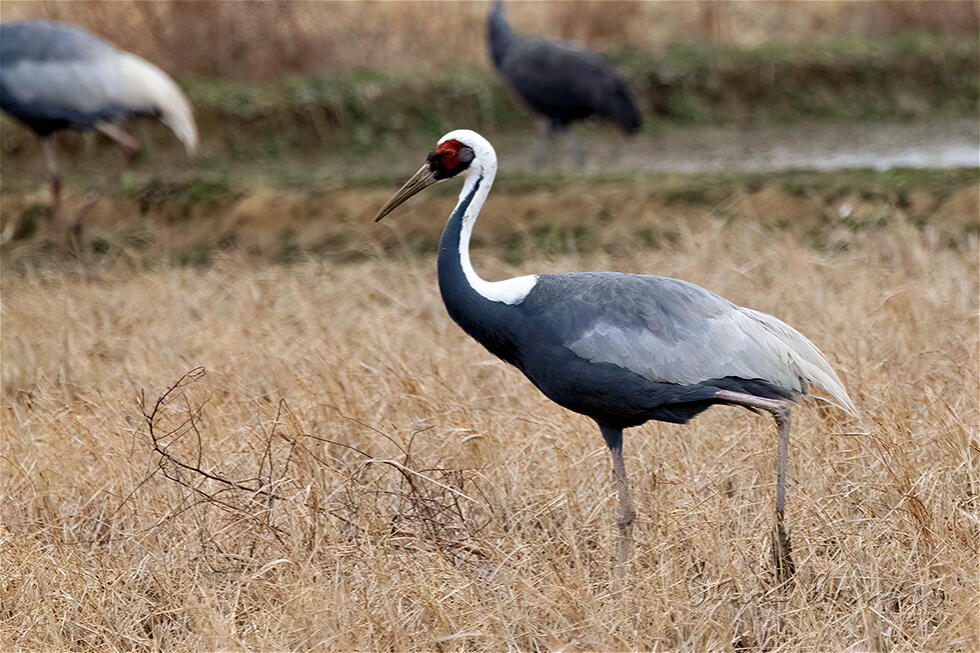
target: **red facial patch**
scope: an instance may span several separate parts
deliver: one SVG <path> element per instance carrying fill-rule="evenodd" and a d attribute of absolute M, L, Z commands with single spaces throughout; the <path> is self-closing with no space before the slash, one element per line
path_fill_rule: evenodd
<path fill-rule="evenodd" d="M 428 155 L 428 163 L 433 177 L 437 180 L 447 179 L 458 174 L 467 168 L 474 158 L 473 150 L 458 140 L 451 139 L 442 143 Z"/>
<path fill-rule="evenodd" d="M 441 165 L 443 169 L 449 171 L 453 170 L 457 167 L 459 152 L 465 145 L 456 139 L 450 139 L 438 145 L 434 152 L 440 159 Z"/>

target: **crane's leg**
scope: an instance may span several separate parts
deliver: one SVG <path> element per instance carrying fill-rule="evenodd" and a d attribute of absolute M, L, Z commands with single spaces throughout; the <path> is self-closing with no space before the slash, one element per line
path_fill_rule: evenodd
<path fill-rule="evenodd" d="M 546 167 L 552 159 L 554 147 L 555 137 L 558 131 L 554 124 L 549 121 L 545 121 L 541 123 L 541 133 L 539 141 L 539 149 L 533 160 L 533 166 L 538 169 Z"/>
<path fill-rule="evenodd" d="M 138 151 L 140 146 L 139 141 L 114 124 L 108 123 L 98 123 L 95 128 L 116 142 L 122 147 L 124 156 L 123 163 L 120 168 L 115 171 L 101 188 L 89 194 L 77 211 L 71 226 L 71 231 L 77 235 L 81 233 L 82 221 L 85 215 L 104 193 L 107 188 L 116 183 L 131 164 L 135 155 Z"/>
<path fill-rule="evenodd" d="M 59 213 L 61 187 L 62 181 L 54 150 L 54 143 L 49 135 L 40 139 L 41 146 L 50 180 L 52 204 L 51 211 L 52 221 L 56 221 Z"/>
<path fill-rule="evenodd" d="M 52 229 L 60 229 L 59 209 L 60 201 L 61 179 L 54 151 L 54 144 L 50 136 L 39 137 L 39 141 L 44 157 L 49 177 L 51 190 L 51 199 L 50 220 Z M 0 234 L 0 245 L 8 243 L 21 230 L 22 224 L 20 220 L 11 220 Z"/>
<path fill-rule="evenodd" d="M 617 550 L 617 560 L 613 575 L 612 595 L 617 598 L 621 595 L 626 571 L 626 565 L 629 558 L 631 545 L 632 529 L 635 518 L 635 511 L 630 494 L 626 472 L 622 454 L 622 429 L 600 425 L 601 432 L 611 452 L 619 499 L 619 515 L 617 524 L 620 534 Z"/>
<path fill-rule="evenodd" d="M 716 393 L 717 397 L 728 403 L 770 412 L 776 421 L 778 435 L 777 448 L 777 476 L 775 510 L 775 521 L 772 533 L 772 555 L 778 582 L 782 584 L 791 578 L 796 570 L 791 555 L 791 543 L 785 529 L 784 513 L 785 501 L 785 485 L 791 417 L 790 402 L 783 400 L 770 399 L 742 393 L 722 390 Z"/>
<path fill-rule="evenodd" d="M 580 135 L 576 134 L 573 128 L 568 128 L 565 135 L 566 147 L 575 166 L 579 169 L 585 168 L 586 158 L 586 149 Z"/>

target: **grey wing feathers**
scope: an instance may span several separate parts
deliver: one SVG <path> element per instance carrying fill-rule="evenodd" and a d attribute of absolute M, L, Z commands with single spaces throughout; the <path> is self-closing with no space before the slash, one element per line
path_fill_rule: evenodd
<path fill-rule="evenodd" d="M 110 62 L 119 54 L 116 49 L 104 41 L 72 25 L 48 21 L 16 21 L 0 24 L 0 80 L 5 108 L 26 121 L 61 121 L 87 126 L 109 119 L 125 108 L 106 101 L 108 95 L 106 62 Z"/>
<path fill-rule="evenodd" d="M 189 103 L 172 79 L 153 64 L 131 53 L 120 51 L 90 34 L 72 26 L 44 21 L 26 21 L 17 23 L 3 23 L 0 44 L 0 86 L 4 108 L 27 123 L 62 122 L 85 128 L 130 113 L 156 114 L 170 127 L 190 151 L 196 146 L 197 133 Z"/>
<path fill-rule="evenodd" d="M 0 62 L 5 66 L 15 64 L 22 60 L 39 61 L 58 61 L 90 59 L 111 54 L 117 50 L 112 45 L 82 29 L 72 25 L 53 21 L 37 20 L 10 21 L 0 24 Z"/>
<path fill-rule="evenodd" d="M 553 100 L 552 94 L 559 93 L 563 102 L 573 98 L 578 102 L 590 101 L 589 90 L 596 78 L 596 63 L 597 55 L 565 44 L 558 44 L 532 37 L 522 37 L 513 44 L 503 61 L 502 70 L 522 96 L 543 101 Z"/>
<path fill-rule="evenodd" d="M 562 128 L 574 121 L 597 115 L 617 123 L 629 134 L 635 133 L 642 127 L 642 118 L 631 97 L 627 86 L 603 57 L 579 44 L 567 41 L 553 42 L 538 38 L 517 35 L 512 32 L 506 18 L 501 0 L 496 0 L 488 20 L 488 35 L 491 57 L 495 66 L 529 106 L 549 119 L 555 128 Z"/>
<path fill-rule="evenodd" d="M 559 122 L 566 122 L 597 114 L 618 124 L 629 133 L 635 133 L 641 126 L 642 120 L 624 83 L 602 56 L 571 42 L 554 43 L 531 37 L 523 37 L 515 40 L 499 66 L 502 72 L 518 93 L 532 108 Z"/>
<path fill-rule="evenodd" d="M 40 120 L 63 120 L 84 125 L 91 125 L 111 118 L 128 108 L 111 101 L 112 91 L 106 87 L 105 78 L 112 71 L 100 60 L 84 60 L 75 62 L 35 61 L 24 60 L 12 66 L 5 67 L 3 71 L 5 94 L 22 105 L 29 105 Z"/>
<path fill-rule="evenodd" d="M 820 386 L 839 402 L 839 407 L 853 415 L 857 415 L 857 409 L 849 397 L 843 384 L 829 363 L 817 347 L 799 332 L 782 321 L 770 315 L 750 309 L 735 306 L 739 312 L 760 326 L 769 334 L 763 339 L 769 346 L 799 378 L 806 382 Z"/>
<path fill-rule="evenodd" d="M 578 96 L 600 116 L 619 124 L 629 133 L 636 133 L 642 125 L 642 119 L 636 107 L 626 84 L 602 55 L 588 50 L 574 43 L 562 42 L 558 46 L 566 48 L 567 57 L 574 60 L 574 64 L 568 63 L 567 70 L 571 73 L 568 82 Z"/>
<path fill-rule="evenodd" d="M 581 275 L 556 275 L 567 278 L 559 282 L 580 286 L 577 295 L 588 296 L 587 311 L 594 318 L 579 321 L 579 326 L 567 334 L 566 346 L 578 355 L 591 361 L 611 363 L 628 369 L 652 381 L 682 384 L 692 384 L 725 377 L 764 380 L 794 392 L 805 393 L 808 382 L 824 387 L 849 413 L 856 411 L 843 385 L 819 350 L 796 330 L 770 315 L 742 308 L 689 282 L 662 277 L 608 273 L 593 273 Z"/>

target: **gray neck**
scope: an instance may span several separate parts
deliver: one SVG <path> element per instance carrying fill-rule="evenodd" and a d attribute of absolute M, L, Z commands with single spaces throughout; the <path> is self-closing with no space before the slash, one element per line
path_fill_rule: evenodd
<path fill-rule="evenodd" d="M 507 21 L 503 6 L 502 0 L 496 0 L 488 21 L 488 39 L 491 57 L 496 68 L 500 67 L 506 53 L 515 38 Z"/>
<path fill-rule="evenodd" d="M 475 277 L 469 262 L 468 243 L 475 215 L 486 196 L 492 181 L 481 174 L 466 180 L 459 202 L 447 222 L 441 238 L 438 256 L 438 278 L 441 295 L 449 315 L 460 327 L 494 354 L 510 363 L 515 361 L 515 353 L 507 324 L 516 318 L 518 311 L 514 306 L 488 298 L 473 285 L 471 277 Z M 487 283 L 476 277 L 477 283 Z"/>

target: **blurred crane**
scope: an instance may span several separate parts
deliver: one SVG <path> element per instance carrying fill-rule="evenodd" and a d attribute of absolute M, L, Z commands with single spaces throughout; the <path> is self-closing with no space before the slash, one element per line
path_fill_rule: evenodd
<path fill-rule="evenodd" d="M 85 130 L 95 128 L 121 145 L 124 151 L 124 164 L 106 184 L 114 182 L 129 166 L 140 142 L 113 123 L 129 115 L 147 115 L 157 117 L 172 130 L 190 154 L 197 146 L 197 132 L 189 103 L 172 79 L 155 65 L 136 55 L 122 51 L 80 28 L 64 23 L 41 20 L 29 20 L 0 23 L 0 108 L 24 124 L 39 137 L 50 177 L 53 220 L 61 227 L 59 213 L 61 178 L 50 136 L 60 129 Z M 83 213 L 102 195 L 100 190 L 87 199 L 69 226 L 78 231 Z"/>
<path fill-rule="evenodd" d="M 528 275 L 497 282 L 483 281 L 470 264 L 469 241 L 476 220 L 498 170 L 494 149 L 482 136 L 466 129 L 445 134 L 425 163 L 378 213 L 378 221 L 414 194 L 432 184 L 461 174 L 465 178 L 458 202 L 443 231 L 438 258 L 438 279 L 443 300 L 451 318 L 490 352 L 521 370 L 550 400 L 595 420 L 611 452 L 618 490 L 620 535 L 614 588 L 618 594 L 628 556 L 634 514 L 622 454 L 622 430 L 652 420 L 683 424 L 716 403 L 772 413 L 778 429 L 776 496 L 772 549 L 778 580 L 785 581 L 793 572 L 790 544 L 784 525 L 785 483 L 790 426 L 790 401 L 805 393 L 810 382 L 823 387 L 848 413 L 857 413 L 843 385 L 820 351 L 798 331 L 772 316 L 738 306 L 689 282 L 664 277 L 607 272 Z"/>
<path fill-rule="evenodd" d="M 488 38 L 491 58 L 496 69 L 532 110 L 546 118 L 549 135 L 565 132 L 572 122 L 595 116 L 611 121 L 628 134 L 636 134 L 642 126 L 642 118 L 634 103 L 627 86 L 603 57 L 579 44 L 567 41 L 551 42 L 540 38 L 515 34 L 507 23 L 502 0 L 495 0 L 488 22 Z"/>

